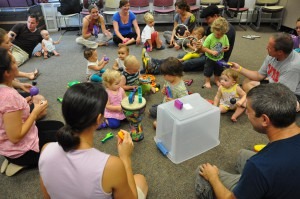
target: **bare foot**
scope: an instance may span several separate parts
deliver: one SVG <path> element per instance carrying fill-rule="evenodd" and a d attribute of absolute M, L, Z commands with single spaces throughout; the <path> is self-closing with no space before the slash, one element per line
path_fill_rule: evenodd
<path fill-rule="evenodd" d="M 175 45 L 174 47 L 176 50 L 180 50 L 181 47 L 179 45 Z"/>
<path fill-rule="evenodd" d="M 156 92 L 156 88 L 155 87 L 151 87 L 151 91 L 154 95 Z"/>
<path fill-rule="evenodd" d="M 60 56 L 60 54 L 58 53 L 54 53 L 55 56 Z"/>
<path fill-rule="evenodd" d="M 182 59 L 181 59 L 177 59 L 181 62 L 185 61 Z"/>
<path fill-rule="evenodd" d="M 211 88 L 211 84 L 208 82 L 206 83 L 201 87 L 204 88 Z"/>
<path fill-rule="evenodd" d="M 48 58 L 47 54 L 44 54 L 44 59 L 48 59 Z"/>
<path fill-rule="evenodd" d="M 153 124 L 153 126 L 156 130 L 157 125 L 157 121 L 154 121 Z"/>
<path fill-rule="evenodd" d="M 236 118 L 232 116 L 231 118 L 232 122 L 237 122 L 237 118 Z"/>
<path fill-rule="evenodd" d="M 35 69 L 35 71 L 31 73 L 31 74 L 29 78 L 31 80 L 35 80 L 40 74 L 38 69 Z M 48 58 L 48 57 L 47 56 L 47 58 Z"/>

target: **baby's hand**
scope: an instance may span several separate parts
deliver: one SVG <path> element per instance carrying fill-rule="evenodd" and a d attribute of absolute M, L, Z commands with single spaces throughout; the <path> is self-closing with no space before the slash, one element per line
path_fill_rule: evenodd
<path fill-rule="evenodd" d="M 214 56 L 216 56 L 220 53 L 217 51 L 212 51 L 212 53 L 210 53 Z"/>

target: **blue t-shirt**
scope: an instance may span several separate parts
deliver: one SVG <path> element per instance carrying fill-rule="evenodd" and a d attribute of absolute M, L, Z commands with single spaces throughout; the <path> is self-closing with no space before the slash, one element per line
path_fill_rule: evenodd
<path fill-rule="evenodd" d="M 241 199 L 293 199 L 300 198 L 300 134 L 299 134 L 289 138 L 273 142 L 269 144 L 262 150 L 248 160 L 244 168 L 243 172 L 239 181 L 233 192 L 236 198 Z"/>
<path fill-rule="evenodd" d="M 121 20 L 121 18 L 119 12 L 117 12 L 113 15 L 112 20 L 118 22 L 119 27 L 119 31 L 121 34 L 122 35 L 126 35 L 133 32 L 132 29 L 133 22 L 136 18 L 135 14 L 133 12 L 129 11 L 129 19 L 127 24 L 123 24 Z M 115 36 L 115 33 L 114 34 Z"/>

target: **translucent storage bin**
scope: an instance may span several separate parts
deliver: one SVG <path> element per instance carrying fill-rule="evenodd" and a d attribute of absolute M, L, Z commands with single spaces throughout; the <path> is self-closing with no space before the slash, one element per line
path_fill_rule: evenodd
<path fill-rule="evenodd" d="M 203 153 L 216 146 L 220 143 L 219 138 L 220 116 L 220 111 L 218 107 L 212 105 L 204 99 L 197 93 L 178 99 L 183 103 L 183 108 L 180 110 L 174 106 L 174 101 L 164 103 L 158 106 L 157 121 L 156 135 L 154 139 L 157 145 L 161 150 L 173 163 L 177 164 Z"/>
<path fill-rule="evenodd" d="M 56 18 L 57 12 L 57 7 L 59 7 L 60 3 L 41 3 L 42 10 L 44 17 L 45 22 L 47 30 L 50 32 L 54 32 L 59 30 L 58 29 Z"/>

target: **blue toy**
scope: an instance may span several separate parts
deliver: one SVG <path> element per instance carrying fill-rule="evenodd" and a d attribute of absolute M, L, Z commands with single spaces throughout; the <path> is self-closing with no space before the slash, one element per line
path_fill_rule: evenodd
<path fill-rule="evenodd" d="M 137 90 L 136 89 L 135 87 L 132 92 L 131 91 L 128 97 L 129 104 L 133 104 L 135 98 L 135 94 Z"/>
<path fill-rule="evenodd" d="M 105 138 L 102 139 L 101 142 L 104 143 L 108 140 L 114 137 L 114 135 L 110 132 L 106 134 Z"/>
<path fill-rule="evenodd" d="M 93 31 L 93 35 L 96 37 L 94 38 L 98 38 L 99 30 L 99 26 L 95 25 L 94 24 Z"/>
<path fill-rule="evenodd" d="M 142 103 L 142 89 L 140 85 L 138 88 L 138 103 Z"/>
<path fill-rule="evenodd" d="M 172 92 L 169 86 L 168 86 L 164 89 L 166 89 L 166 94 L 168 98 L 173 98 L 172 93 Z"/>
<path fill-rule="evenodd" d="M 109 58 L 105 56 L 104 59 L 104 61 L 109 61 Z"/>
<path fill-rule="evenodd" d="M 168 153 L 168 151 L 161 142 L 157 142 L 156 144 L 157 148 L 161 151 L 162 154 L 166 156 Z"/>
<path fill-rule="evenodd" d="M 294 50 L 298 53 L 300 53 L 300 48 L 295 48 Z"/>
<path fill-rule="evenodd" d="M 227 68 L 229 68 L 233 65 L 229 62 L 227 62 L 223 60 L 218 60 L 217 63 L 219 66 Z"/>

